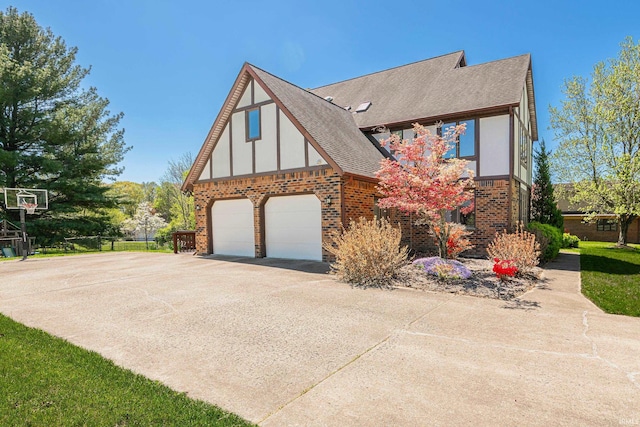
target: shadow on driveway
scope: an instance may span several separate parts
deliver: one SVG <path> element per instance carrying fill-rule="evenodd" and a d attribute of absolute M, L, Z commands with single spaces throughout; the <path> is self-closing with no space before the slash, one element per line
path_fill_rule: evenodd
<path fill-rule="evenodd" d="M 203 256 L 200 258 L 207 260 L 215 260 L 236 263 L 262 266 L 292 270 L 301 272 L 325 274 L 329 272 L 330 268 L 328 263 L 314 261 L 271 258 L 262 258 L 244 257 L 224 255 L 214 255 L 216 254 Z"/>
<path fill-rule="evenodd" d="M 541 266 L 546 270 L 554 270 L 571 271 L 580 272 L 580 261 L 576 262 L 576 259 L 579 259 L 580 255 L 576 253 L 562 252 L 560 256 L 554 260 L 547 263 Z"/>

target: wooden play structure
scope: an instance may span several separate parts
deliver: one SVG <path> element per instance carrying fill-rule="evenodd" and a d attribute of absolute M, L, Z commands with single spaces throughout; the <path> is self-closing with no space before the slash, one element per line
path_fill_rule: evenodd
<path fill-rule="evenodd" d="M 35 242 L 35 237 L 27 237 L 26 242 L 26 248 L 23 248 L 24 237 L 20 227 L 19 227 L 7 220 L 0 220 L 0 250 L 3 257 L 22 256 L 32 253 L 32 249 Z"/>

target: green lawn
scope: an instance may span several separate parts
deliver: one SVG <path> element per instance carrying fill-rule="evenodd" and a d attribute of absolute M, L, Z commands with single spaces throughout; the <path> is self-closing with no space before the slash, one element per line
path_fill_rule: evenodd
<path fill-rule="evenodd" d="M 246 426 L 250 424 L 238 417 L 201 401 L 196 401 L 161 384 L 116 366 L 96 353 L 87 351 L 37 329 L 28 328 L 0 314 L 0 426 L 70 426 L 74 425 L 105 426 Z"/>
<path fill-rule="evenodd" d="M 611 313 L 640 317 L 640 250 L 636 244 L 630 249 L 615 248 L 614 243 L 602 242 L 588 242 L 580 242 L 580 254 L 582 289 L 583 294 L 606 312 Z"/>
<path fill-rule="evenodd" d="M 80 244 L 74 244 L 72 249 L 66 250 L 59 248 L 39 248 L 34 255 L 30 255 L 29 258 L 37 258 L 63 256 L 92 253 L 109 252 L 149 252 L 174 253 L 169 245 L 159 246 L 154 242 L 148 242 L 148 247 L 146 242 L 136 241 L 117 241 L 112 243 L 107 241 L 102 243 L 102 250 L 100 251 L 96 248 L 87 247 Z M 0 253 L 0 261 L 4 260 L 19 259 L 22 257 L 4 258 Z"/>

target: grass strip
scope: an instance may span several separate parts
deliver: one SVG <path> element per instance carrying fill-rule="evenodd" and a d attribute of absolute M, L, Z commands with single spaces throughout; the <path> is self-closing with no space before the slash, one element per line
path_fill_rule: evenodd
<path fill-rule="evenodd" d="M 588 241 L 580 243 L 580 253 L 582 293 L 607 313 L 618 314 L 640 317 L 640 251 L 635 244 L 627 248 L 616 248 L 613 243 Z"/>
<path fill-rule="evenodd" d="M 245 426 L 252 425 L 239 417 L 202 401 L 194 400 L 159 383 L 117 366 L 97 353 L 85 350 L 37 329 L 29 328 L 0 314 L 0 410 L 0 425 L 5 426 L 219 426 Z"/>

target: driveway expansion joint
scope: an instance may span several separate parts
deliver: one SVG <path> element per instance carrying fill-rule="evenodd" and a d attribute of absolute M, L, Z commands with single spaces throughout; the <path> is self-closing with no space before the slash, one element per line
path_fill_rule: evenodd
<path fill-rule="evenodd" d="M 640 382 L 636 381 L 636 376 L 640 374 L 640 372 L 628 372 L 626 371 L 616 364 L 607 359 L 600 356 L 598 352 L 598 348 L 597 345 L 593 339 L 587 335 L 589 329 L 588 316 L 588 311 L 584 310 L 582 315 L 583 319 L 583 323 L 584 327 L 582 335 L 587 341 L 591 343 L 592 351 L 591 357 L 601 361 L 607 365 L 625 374 L 626 378 L 636 387 L 640 389 Z"/>
<path fill-rule="evenodd" d="M 452 296 L 416 318 L 404 325 L 404 329 L 394 329 L 385 337 L 381 340 L 357 355 L 343 365 L 336 369 L 314 384 L 306 388 L 296 396 L 283 404 L 257 422 L 256 424 L 260 425 L 271 417 L 275 415 L 283 409 L 297 400 L 315 388 L 352 364 L 363 356 L 384 344 L 393 336 L 404 331 L 404 330 L 420 320 L 428 316 L 438 309 L 446 304 L 456 296 L 452 294 Z"/>

